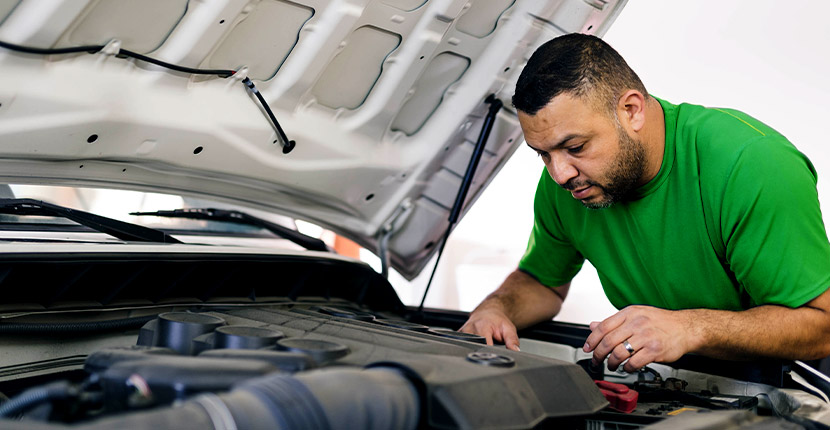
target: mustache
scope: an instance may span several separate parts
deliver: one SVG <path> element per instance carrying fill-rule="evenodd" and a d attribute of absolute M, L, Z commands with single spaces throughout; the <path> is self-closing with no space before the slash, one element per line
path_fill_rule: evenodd
<path fill-rule="evenodd" d="M 576 181 L 576 178 L 573 178 L 564 184 L 560 185 L 564 190 L 573 191 L 577 189 L 581 189 L 590 186 L 598 186 L 601 185 L 593 181 L 588 180 L 582 181 Z"/>

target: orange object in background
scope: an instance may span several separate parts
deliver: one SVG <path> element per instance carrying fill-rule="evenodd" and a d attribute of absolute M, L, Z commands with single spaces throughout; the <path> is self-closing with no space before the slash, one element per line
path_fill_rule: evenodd
<path fill-rule="evenodd" d="M 337 253 L 341 255 L 354 258 L 359 260 L 359 252 L 361 247 L 356 243 L 340 235 L 336 235 L 334 242 L 334 248 Z"/>

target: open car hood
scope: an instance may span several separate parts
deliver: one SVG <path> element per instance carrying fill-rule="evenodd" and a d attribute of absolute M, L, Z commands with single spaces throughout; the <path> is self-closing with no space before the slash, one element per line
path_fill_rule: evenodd
<path fill-rule="evenodd" d="M 626 0 L 352 0 L 257 1 L 119 0 L 68 0 L 44 2 L 0 0 L 0 41 L 38 48 L 107 45 L 101 52 L 64 55 L 39 55 L 0 50 L 0 182 L 120 188 L 206 197 L 275 211 L 322 225 L 376 250 L 381 234 L 388 232 L 392 266 L 409 279 L 417 275 L 437 248 L 487 110 L 484 98 L 493 93 L 507 105 L 499 113 L 471 187 L 465 211 L 522 141 L 518 121 L 509 101 L 521 69 L 537 45 L 569 31 L 602 35 L 620 12 Z M 119 48 L 185 67 L 235 70 L 235 75 L 225 78 L 176 72 L 146 62 L 116 57 Z M 241 82 L 247 77 L 256 85 L 295 148 L 286 155 L 263 107 Z"/>

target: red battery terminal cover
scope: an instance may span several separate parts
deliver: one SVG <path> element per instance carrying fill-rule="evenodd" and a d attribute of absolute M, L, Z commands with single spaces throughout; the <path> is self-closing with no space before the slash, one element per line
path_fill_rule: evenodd
<path fill-rule="evenodd" d="M 637 391 L 632 390 L 626 386 L 621 384 L 606 381 L 594 380 L 595 383 L 610 404 L 611 408 L 617 411 L 625 413 L 630 413 L 636 408 L 639 395 Z"/>

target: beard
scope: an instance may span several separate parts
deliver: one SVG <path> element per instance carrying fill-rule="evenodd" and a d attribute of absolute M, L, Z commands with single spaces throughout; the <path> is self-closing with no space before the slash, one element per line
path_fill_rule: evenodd
<path fill-rule="evenodd" d="M 628 200 L 632 193 L 637 187 L 644 174 L 646 161 L 645 149 L 641 141 L 629 137 L 617 121 L 617 129 L 619 144 L 619 152 L 615 160 L 607 170 L 607 181 L 603 184 L 594 181 L 588 180 L 578 182 L 572 179 L 562 186 L 565 190 L 571 191 L 591 185 L 601 190 L 602 194 L 599 199 L 588 202 L 581 201 L 584 206 L 589 209 L 605 209 L 616 203 Z"/>

